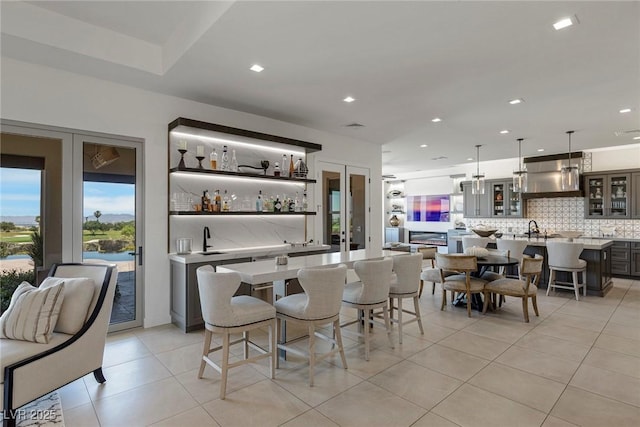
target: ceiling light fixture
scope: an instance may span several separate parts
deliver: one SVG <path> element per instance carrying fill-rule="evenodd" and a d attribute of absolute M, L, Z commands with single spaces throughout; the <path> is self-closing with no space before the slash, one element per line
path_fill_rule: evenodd
<path fill-rule="evenodd" d="M 573 25 L 573 21 L 571 17 L 567 17 L 560 20 L 553 24 L 553 26 L 555 30 L 559 30 Z"/>
<path fill-rule="evenodd" d="M 264 70 L 264 67 L 261 66 L 257 64 L 255 64 L 251 66 L 250 69 L 251 70 L 258 73 Z"/>
<path fill-rule="evenodd" d="M 631 109 L 629 108 L 625 108 L 618 111 L 621 113 L 627 113 L 631 112 Z"/>
<path fill-rule="evenodd" d="M 568 165 L 561 168 L 561 184 L 562 190 L 567 191 L 575 191 L 579 190 L 579 171 L 578 166 L 572 165 L 571 160 L 571 135 L 575 132 L 572 130 L 566 132 L 569 136 L 569 148 Z"/>
<path fill-rule="evenodd" d="M 477 157 L 476 155 L 477 163 L 477 169 L 476 174 L 472 176 L 473 180 L 472 181 L 472 194 L 476 195 L 480 195 L 485 193 L 485 174 L 480 174 L 479 169 L 479 150 L 482 145 L 476 145 Z"/>
<path fill-rule="evenodd" d="M 422 144 L 421 143 L 420 148 L 425 148 L 429 146 L 426 144 Z"/>
<path fill-rule="evenodd" d="M 640 136 L 636 136 L 636 137 L 631 138 L 634 140 L 640 140 Z"/>
<path fill-rule="evenodd" d="M 465 160 L 469 161 L 473 161 L 475 159 L 471 158 L 468 158 Z"/>
<path fill-rule="evenodd" d="M 437 122 L 441 122 L 442 120 L 441 118 L 435 117 L 437 118 L 433 118 L 432 121 L 432 122 L 437 123 Z"/>
<path fill-rule="evenodd" d="M 345 102 L 350 103 L 356 100 L 354 99 L 356 98 L 350 97 L 352 96 L 348 96 L 342 100 Z"/>
<path fill-rule="evenodd" d="M 544 148 L 540 148 L 536 151 L 540 152 L 544 152 L 545 151 Z"/>
<path fill-rule="evenodd" d="M 523 193 L 527 191 L 527 173 L 526 169 L 522 163 L 521 150 L 521 145 L 523 138 L 517 139 L 519 152 L 518 157 L 518 170 L 513 172 L 513 191 L 516 192 Z"/>
<path fill-rule="evenodd" d="M 514 105 L 515 105 L 519 104 L 523 102 L 523 99 L 517 98 L 518 99 L 513 99 L 509 101 L 509 104 Z"/>
<path fill-rule="evenodd" d="M 507 134 L 511 131 L 504 129 L 506 130 L 502 130 L 501 129 L 500 134 Z"/>

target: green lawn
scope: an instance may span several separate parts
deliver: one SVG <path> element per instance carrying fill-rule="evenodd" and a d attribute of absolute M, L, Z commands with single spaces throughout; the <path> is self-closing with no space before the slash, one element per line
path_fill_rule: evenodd
<path fill-rule="evenodd" d="M 26 230 L 14 231 L 16 230 L 8 232 L 4 231 L 0 232 L 0 242 L 21 243 L 31 243 L 31 231 Z M 104 232 L 96 232 L 94 235 L 84 229 L 83 234 L 83 243 L 92 240 L 116 240 L 122 238 L 121 231 L 111 230 Z"/>

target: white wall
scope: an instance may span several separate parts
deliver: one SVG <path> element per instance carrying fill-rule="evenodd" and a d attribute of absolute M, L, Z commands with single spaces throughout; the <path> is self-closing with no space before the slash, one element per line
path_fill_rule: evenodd
<path fill-rule="evenodd" d="M 293 138 L 323 144 L 323 151 L 313 156 L 317 160 L 334 161 L 368 167 L 371 172 L 371 182 L 381 182 L 381 151 L 379 146 L 356 140 L 262 117 L 146 91 L 102 80 L 2 57 L 1 70 L 1 114 L 4 119 L 140 138 L 144 139 L 144 176 L 146 184 L 144 219 L 146 230 L 144 241 L 146 256 L 144 277 L 145 287 L 145 302 L 144 325 L 148 327 L 169 322 L 169 265 L 167 254 L 167 124 L 178 117 L 184 117 Z M 371 230 L 382 229 L 382 197 L 375 185 L 371 194 Z M 373 248 L 381 246 L 381 234 L 376 232 L 371 234 Z"/>

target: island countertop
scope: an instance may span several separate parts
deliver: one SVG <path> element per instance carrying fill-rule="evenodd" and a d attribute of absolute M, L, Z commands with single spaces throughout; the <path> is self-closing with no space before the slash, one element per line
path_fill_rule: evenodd
<path fill-rule="evenodd" d="M 601 250 L 613 245 L 613 240 L 598 238 L 574 238 L 572 242 L 584 244 L 584 249 L 595 250 Z M 518 240 L 527 241 L 529 246 L 541 246 L 546 247 L 546 241 L 555 241 L 566 242 L 570 239 L 564 238 L 558 238 L 556 237 L 545 240 L 543 236 L 538 238 L 534 237 L 530 238 L 521 236 L 503 235 L 500 239 L 511 240 Z M 451 236 L 450 239 L 454 241 L 462 241 L 462 236 Z M 490 238 L 490 243 L 495 242 L 496 238 Z"/>
<path fill-rule="evenodd" d="M 222 249 L 219 250 L 213 249 L 207 254 L 197 251 L 187 254 L 169 253 L 169 259 L 176 262 L 186 264 L 209 262 L 233 260 L 233 259 L 257 257 L 275 257 L 280 255 L 316 252 L 321 252 L 329 250 L 331 245 L 309 244 L 305 246 L 293 246 L 289 244 L 281 244 L 279 245 L 260 246 L 244 248 Z"/>

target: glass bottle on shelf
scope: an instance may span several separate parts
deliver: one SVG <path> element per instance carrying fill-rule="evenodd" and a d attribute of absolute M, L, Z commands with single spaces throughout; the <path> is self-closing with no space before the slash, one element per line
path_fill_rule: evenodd
<path fill-rule="evenodd" d="M 226 144 L 223 147 L 223 151 L 221 159 L 221 170 L 225 171 L 229 171 L 229 157 Z"/>
<path fill-rule="evenodd" d="M 217 170 L 218 156 L 215 147 L 212 152 L 210 154 L 210 165 L 212 170 Z"/>
<path fill-rule="evenodd" d="M 281 172 L 280 170 L 279 163 L 277 162 L 275 162 L 274 167 L 274 176 L 278 177 L 281 176 Z"/>
<path fill-rule="evenodd" d="M 288 203 L 288 212 L 295 212 L 295 202 L 294 198 L 289 198 Z"/>
<path fill-rule="evenodd" d="M 290 155 L 289 168 L 289 177 L 294 177 L 295 168 L 294 165 L 293 158 L 293 154 Z"/>
<path fill-rule="evenodd" d="M 276 198 L 274 204 L 274 209 L 273 211 L 278 213 L 281 212 L 282 208 L 282 203 L 279 197 L 279 195 L 276 195 Z"/>
<path fill-rule="evenodd" d="M 224 194 L 222 200 L 222 210 L 223 212 L 227 212 L 230 211 L 230 200 L 226 190 L 224 190 Z"/>
<path fill-rule="evenodd" d="M 232 151 L 231 162 L 230 160 L 229 170 L 233 172 L 238 172 L 238 162 L 236 156 L 236 152 L 234 148 Z"/>
<path fill-rule="evenodd" d="M 214 197 L 213 207 L 212 211 L 215 212 L 220 212 L 221 210 L 221 199 L 220 190 L 215 190 Z"/>
<path fill-rule="evenodd" d="M 262 212 L 263 210 L 263 206 L 262 193 L 260 189 L 256 200 L 256 211 L 258 212 Z"/>
<path fill-rule="evenodd" d="M 201 199 L 201 210 L 204 212 L 208 212 L 209 210 L 209 204 L 210 200 L 208 195 L 208 191 L 206 190 L 204 190 Z"/>
<path fill-rule="evenodd" d="M 299 212 L 302 210 L 301 205 L 301 204 L 298 192 L 297 191 L 295 196 L 294 203 L 294 211 Z"/>
<path fill-rule="evenodd" d="M 287 174 L 288 170 L 286 166 L 287 164 L 287 158 L 286 154 L 283 154 L 282 158 L 281 169 L 281 176 L 286 177 L 289 175 Z"/>

